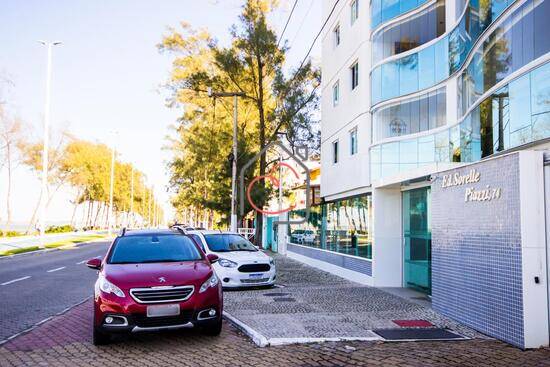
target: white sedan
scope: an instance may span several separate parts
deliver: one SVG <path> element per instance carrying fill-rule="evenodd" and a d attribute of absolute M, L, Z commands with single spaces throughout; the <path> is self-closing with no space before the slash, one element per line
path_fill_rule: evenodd
<path fill-rule="evenodd" d="M 276 277 L 276 270 L 273 258 L 258 249 L 249 241 L 237 233 L 229 232 L 212 231 L 201 230 L 187 232 L 203 249 L 206 254 L 212 253 L 218 255 L 220 259 L 213 266 L 218 276 L 221 279 L 223 288 L 232 288 L 252 286 L 269 286 L 274 284 Z"/>

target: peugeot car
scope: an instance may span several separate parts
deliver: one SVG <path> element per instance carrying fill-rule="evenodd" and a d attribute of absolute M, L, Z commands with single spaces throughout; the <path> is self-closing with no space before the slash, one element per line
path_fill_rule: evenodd
<path fill-rule="evenodd" d="M 93 342 L 97 345 L 109 342 L 111 333 L 132 333 L 172 329 L 201 328 L 206 334 L 217 335 L 221 332 L 223 304 L 222 288 L 213 266 L 219 258 L 214 254 L 205 254 L 197 244 L 187 235 L 177 230 L 146 230 L 124 231 L 114 240 L 103 260 L 95 258 L 88 261 L 87 266 L 98 271 L 98 278 L 95 284 L 94 309 Z"/>
<path fill-rule="evenodd" d="M 273 259 L 257 248 L 249 241 L 239 234 L 230 232 L 208 231 L 190 231 L 188 233 L 202 248 L 206 254 L 219 256 L 219 259 L 213 266 L 224 288 L 235 288 L 255 286 L 270 286 L 274 284 L 276 279 L 276 267 Z"/>

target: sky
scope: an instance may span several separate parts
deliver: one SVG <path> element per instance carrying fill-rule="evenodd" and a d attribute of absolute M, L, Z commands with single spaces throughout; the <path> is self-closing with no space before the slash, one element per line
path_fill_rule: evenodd
<path fill-rule="evenodd" d="M 60 41 L 64 44 L 54 47 L 51 111 L 51 130 L 67 129 L 78 138 L 110 144 L 115 143 L 121 160 L 134 163 L 136 167 L 146 174 L 165 210 L 170 213 L 169 197 L 166 191 L 168 179 L 165 166 L 171 154 L 163 148 L 169 125 L 174 123 L 181 110 L 167 108 L 165 104 L 166 92 L 161 86 L 169 74 L 173 55 L 159 53 L 156 48 L 163 34 L 168 34 L 168 26 L 178 27 L 179 22 L 184 21 L 197 28 L 206 28 L 224 46 L 230 42 L 228 28 L 236 21 L 245 0 L 0 0 L 0 74 L 9 78 L 13 84 L 2 89 L 9 111 L 22 119 L 29 127 L 29 136 L 41 137 L 45 96 L 46 50 L 37 40 Z M 323 22 L 321 0 L 299 0 L 284 36 L 291 48 L 287 56 L 287 69 L 297 68 Z M 40 181 L 25 167 L 20 165 L 14 173 L 12 201 L 14 222 L 25 222 L 29 220 L 40 191 Z M 63 188 L 55 197 L 48 210 L 48 219 L 53 222 L 68 222 L 72 211 L 69 201 L 72 195 L 68 188 Z M 271 24 L 280 36 L 294 0 L 283 1 L 280 9 L 270 17 Z M 6 196 L 6 172 L 2 171 L 0 183 L 0 224 L 5 220 Z M 311 54 L 315 61 L 321 57 L 318 43 Z"/>

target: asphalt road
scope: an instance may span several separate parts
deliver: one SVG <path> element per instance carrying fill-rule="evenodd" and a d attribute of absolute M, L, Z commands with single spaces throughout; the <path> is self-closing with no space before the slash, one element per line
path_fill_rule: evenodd
<path fill-rule="evenodd" d="M 0 258 L 0 341 L 25 330 L 43 320 L 60 312 L 92 295 L 94 282 L 97 277 L 96 272 L 86 267 L 85 262 L 91 258 L 99 256 L 104 256 L 108 247 L 109 242 L 94 242 L 96 243 L 83 244 L 71 249 L 32 253 L 4 258 Z"/>

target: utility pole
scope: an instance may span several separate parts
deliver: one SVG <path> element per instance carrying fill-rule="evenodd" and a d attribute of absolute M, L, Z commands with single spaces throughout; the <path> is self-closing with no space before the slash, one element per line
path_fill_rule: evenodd
<path fill-rule="evenodd" d="M 40 202 L 40 221 L 39 225 L 40 229 L 40 247 L 44 247 L 45 243 L 46 210 L 48 190 L 48 173 L 49 137 L 50 113 L 51 84 L 52 72 L 52 47 L 62 43 L 58 41 L 54 42 L 39 41 L 42 45 L 47 46 L 47 65 L 46 88 L 45 108 L 44 117 L 44 133 L 43 142 L 42 165 L 42 180 Z"/>
<path fill-rule="evenodd" d="M 115 162 L 115 158 L 116 152 L 115 143 L 116 139 L 113 139 L 112 154 L 111 161 L 110 184 L 109 207 L 108 230 L 108 234 L 109 238 L 112 234 L 113 226 L 113 204 L 114 184 Z"/>
<path fill-rule="evenodd" d="M 148 226 L 151 227 L 151 197 L 152 195 L 151 190 L 147 190 L 149 191 L 148 193 L 149 197 L 148 204 Z"/>
<path fill-rule="evenodd" d="M 237 150 L 238 138 L 238 97 L 246 97 L 246 94 L 241 92 L 213 92 L 209 86 L 208 91 L 208 96 L 213 98 L 222 97 L 234 97 L 233 141 L 231 158 L 232 162 L 232 173 L 231 196 L 231 225 L 230 230 L 233 232 L 237 232 L 237 199 L 236 195 L 237 191 L 236 183 L 237 177 L 237 160 L 238 154 Z"/>
<path fill-rule="evenodd" d="M 130 204 L 130 217 L 131 219 L 129 221 L 128 226 L 131 227 L 133 226 L 133 220 L 134 216 L 133 212 L 134 204 L 134 168 L 132 164 L 131 169 L 131 185 Z"/>

